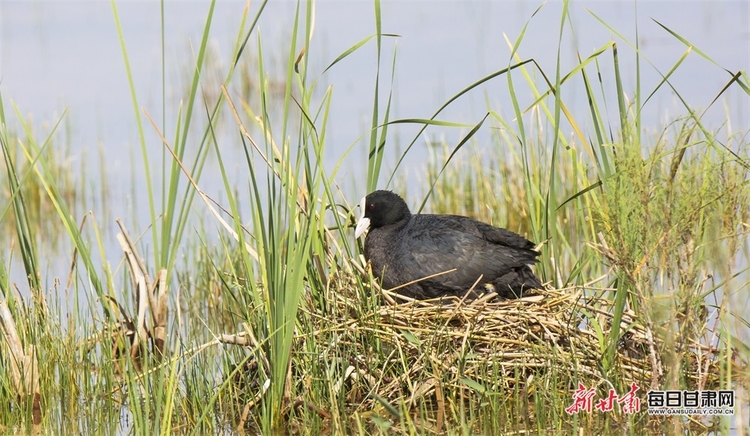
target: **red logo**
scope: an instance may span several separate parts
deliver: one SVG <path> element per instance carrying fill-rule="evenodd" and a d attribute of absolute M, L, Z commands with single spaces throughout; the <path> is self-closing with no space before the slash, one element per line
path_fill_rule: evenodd
<path fill-rule="evenodd" d="M 604 398 L 602 398 L 594 404 L 594 400 L 595 392 L 594 388 L 588 388 L 583 384 L 579 382 L 578 387 L 572 396 L 574 403 L 565 409 L 566 413 L 571 414 L 576 414 L 584 410 L 590 413 L 592 413 L 592 404 L 596 410 L 603 412 L 609 412 L 613 410 L 616 404 L 620 404 L 622 411 L 627 414 L 632 414 L 640 411 L 641 401 L 635 394 L 640 388 L 634 381 L 630 386 L 630 390 L 622 396 L 618 396 L 614 389 L 610 389 L 608 395 Z"/>

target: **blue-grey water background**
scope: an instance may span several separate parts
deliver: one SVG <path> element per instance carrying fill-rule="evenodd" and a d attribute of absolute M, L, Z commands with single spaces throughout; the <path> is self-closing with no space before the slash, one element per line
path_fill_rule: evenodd
<path fill-rule="evenodd" d="M 66 109 L 74 162 L 92 155 L 78 152 L 103 148 L 107 156 L 107 174 L 115 179 L 113 186 L 130 186 L 133 156 L 140 162 L 135 118 L 111 9 L 109 1 L 57 2 L 5 2 L 0 3 L 0 90 L 6 103 L 13 102 L 43 130 Z M 531 18 L 540 1 L 433 2 L 383 2 L 383 31 L 398 34 L 400 38 L 387 38 L 383 57 L 389 57 L 396 39 L 398 43 L 393 112 L 395 118 L 426 118 L 452 95 L 476 79 L 509 65 L 510 50 L 503 35 L 515 42 L 525 22 L 531 22 L 519 52 L 521 59 L 534 58 L 554 81 L 561 3 L 552 1 Z M 652 18 L 673 29 L 732 73 L 750 67 L 750 15 L 747 2 L 615 1 L 610 2 L 571 2 L 571 16 L 576 34 L 567 31 L 561 48 L 563 73 L 574 66 L 576 51 L 586 56 L 612 39 L 619 44 L 626 93 L 632 96 L 635 85 L 633 52 L 590 14 L 589 10 L 634 42 L 637 22 L 642 53 L 642 88 L 649 91 L 659 81 L 659 72 L 666 73 L 687 48 L 655 23 Z M 162 75 L 159 2 L 126 1 L 117 3 L 140 105 L 160 123 L 166 118 L 167 134 L 173 130 L 179 100 L 186 98 L 185 78 L 190 74 L 208 10 L 208 2 L 165 2 L 167 115 L 162 117 Z M 341 152 L 368 131 L 371 110 L 375 67 L 374 44 L 369 46 L 323 76 L 323 83 L 334 87 L 329 133 L 329 162 L 336 162 Z M 317 77 L 337 55 L 374 31 L 373 5 L 368 1 L 343 2 L 325 1 L 317 2 L 315 35 L 309 52 L 311 77 Z M 730 78 L 728 72 L 692 53 L 670 81 L 693 108 L 705 108 Z M 279 64 L 286 61 L 295 1 L 269 2 L 259 22 L 266 57 Z M 440 118 L 474 125 L 487 111 L 488 105 L 507 114 L 510 110 L 506 81 L 502 77 L 452 105 Z M 210 42 L 222 65 L 230 63 L 244 1 L 217 2 Z M 666 86 L 644 109 L 644 127 L 658 128 L 686 110 Z M 715 127 L 729 115 L 736 131 L 748 126 L 747 99 L 739 99 L 731 92 L 705 116 L 707 125 Z M 565 102 L 579 118 L 586 107 L 585 96 L 574 86 L 566 86 Z M 340 175 L 340 181 L 357 178 L 365 164 L 362 146 L 351 155 L 352 165 Z M 236 136 L 222 143 L 226 151 L 239 150 Z M 409 162 L 422 163 L 426 153 L 417 147 Z M 158 138 L 147 125 L 149 145 L 159 150 Z M 603 56 L 601 64 L 603 72 L 611 71 L 610 56 Z M 247 56 L 252 56 L 257 42 L 252 36 Z M 530 91 L 519 96 L 523 102 L 532 103 Z M 410 130 L 395 132 L 410 139 Z M 453 142 L 463 134 L 454 128 Z M 283 65 L 274 69 L 283 76 Z M 114 197 L 128 194 L 113 192 Z"/>
<path fill-rule="evenodd" d="M 560 40 L 561 1 L 544 4 L 534 1 L 433 2 L 412 1 L 382 3 L 383 32 L 398 34 L 398 38 L 384 38 L 381 96 L 388 93 L 391 58 L 397 47 L 391 118 L 427 118 L 449 98 L 475 80 L 509 65 L 511 51 L 505 38 L 514 43 L 526 23 L 530 23 L 518 52 L 521 59 L 534 58 L 546 75 L 554 81 L 558 41 L 563 74 L 577 65 L 577 54 L 584 58 L 613 39 L 618 45 L 626 93 L 632 97 L 636 84 L 633 49 L 637 25 L 640 48 L 642 92 L 649 93 L 688 48 L 655 22 L 668 26 L 713 59 L 713 63 L 692 52 L 669 80 L 691 107 L 700 111 L 708 106 L 736 71 L 750 69 L 750 13 L 747 1 L 717 1 L 571 2 L 572 33 L 567 25 Z M 66 109 L 58 140 L 70 147 L 65 157 L 73 176 L 85 165 L 87 178 L 96 186 L 101 171 L 107 179 L 106 201 L 100 208 L 99 224 L 109 230 L 105 239 L 110 263 L 121 256 L 114 239 L 116 217 L 122 217 L 133 232 L 140 233 L 149 225 L 143 170 L 134 111 L 111 6 L 107 1 L 0 2 L 0 88 L 11 130 L 21 132 L 10 105 L 14 104 L 42 139 Z M 336 178 L 353 204 L 363 195 L 368 133 L 370 127 L 376 64 L 374 41 L 322 75 L 323 71 L 338 55 L 376 30 L 372 3 L 368 1 L 343 2 L 321 1 L 316 4 L 314 39 L 308 50 L 311 78 L 321 77 L 320 91 L 333 87 L 326 161 L 330 168 L 350 145 L 356 144 Z M 179 106 L 187 97 L 187 87 L 209 8 L 209 2 L 165 2 L 165 90 L 162 86 L 161 5 L 153 1 L 117 2 L 140 109 L 147 111 L 172 139 Z M 296 2 L 269 2 L 260 19 L 258 27 L 269 71 L 283 79 Z M 475 125 L 491 109 L 513 118 L 505 75 L 456 100 L 438 118 Z M 209 39 L 213 61 L 224 72 L 231 61 L 243 9 L 249 4 L 252 17 L 258 4 L 235 1 L 217 2 Z M 704 124 L 722 137 L 750 129 L 749 99 L 734 85 L 703 117 Z M 428 137 L 455 145 L 468 129 L 429 128 L 398 171 L 408 185 L 423 177 Z M 686 112 L 682 102 L 664 85 L 643 108 L 643 129 L 656 135 L 665 123 Z M 236 128 L 222 131 L 218 140 L 234 184 L 247 187 L 247 174 Z M 562 97 L 575 118 L 586 119 L 588 110 L 580 79 L 563 86 Z M 67 273 L 69 257 L 57 255 L 42 260 L 46 283 Z M 210 161 L 200 186 L 212 196 L 221 199 L 222 184 L 214 161 Z M 402 148 L 411 140 L 419 126 L 398 125 L 390 129 L 389 148 Z M 154 164 L 163 152 L 161 141 L 144 118 L 147 144 Z M 521 106 L 533 104 L 534 96 L 520 76 L 514 77 Z M 613 92 L 611 55 L 604 55 L 599 62 L 605 82 Z M 257 32 L 251 37 L 245 56 L 257 56 Z M 205 92 L 217 94 L 219 83 L 203 79 Z M 593 16 L 598 16 L 629 41 L 623 41 Z M 197 147 L 201 131 L 195 130 L 187 147 Z M 388 151 L 386 169 L 393 165 L 397 151 Z M 13 265 L 13 277 L 24 277 L 19 265 Z M 489 143 L 488 128 L 476 137 Z M 162 112 L 162 95 L 167 98 Z M 591 133 L 584 124 L 584 136 Z"/>

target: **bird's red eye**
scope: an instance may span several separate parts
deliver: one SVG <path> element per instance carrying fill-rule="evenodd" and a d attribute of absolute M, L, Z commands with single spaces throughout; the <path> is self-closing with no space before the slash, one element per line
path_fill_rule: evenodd
<path fill-rule="evenodd" d="M 375 204 L 373 203 L 372 202 L 369 206 L 369 208 L 371 211 L 375 209 Z"/>

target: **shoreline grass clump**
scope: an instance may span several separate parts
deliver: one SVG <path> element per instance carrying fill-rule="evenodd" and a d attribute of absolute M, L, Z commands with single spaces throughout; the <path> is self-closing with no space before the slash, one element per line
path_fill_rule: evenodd
<path fill-rule="evenodd" d="M 171 128 L 140 107 L 132 77 L 128 75 L 141 148 L 149 222 L 124 252 L 149 253 L 140 266 L 131 258 L 131 271 L 116 267 L 124 256 L 106 252 L 103 230 L 93 214 L 79 216 L 57 184 L 57 176 L 32 134 L 18 140 L 28 153 L 11 152 L 6 116 L 0 112 L 7 195 L 1 218 L 13 216 L 12 233 L 25 280 L 12 283 L 5 258 L 0 264 L 0 288 L 17 327 L 22 350 L 39 358 L 39 416 L 19 395 L 9 374 L 9 353 L 0 356 L 0 424 L 10 431 L 69 433 L 111 432 L 313 434 L 449 434 L 662 432 L 709 431 L 726 434 L 749 421 L 743 405 L 733 417 L 652 417 L 645 413 L 566 413 L 579 382 L 603 396 L 612 388 L 621 395 L 638 382 L 642 400 L 647 389 L 735 389 L 738 404 L 747 404 L 749 348 L 747 344 L 747 253 L 750 186 L 747 132 L 730 133 L 704 125 L 702 113 L 684 101 L 685 111 L 654 137 L 645 131 L 640 113 L 652 94 L 671 85 L 669 78 L 687 56 L 710 57 L 669 29 L 664 29 L 687 46 L 685 53 L 658 83 L 642 83 L 639 69 L 646 64 L 637 44 L 626 44 L 637 59 L 635 90 L 623 89 L 619 43 L 607 41 L 567 71 L 544 72 L 533 58 L 521 58 L 526 27 L 510 45 L 508 65 L 462 88 L 428 118 L 391 119 L 397 53 L 385 55 L 395 35 L 384 32 L 379 1 L 374 1 L 374 32 L 318 70 L 308 62 L 315 21 L 313 1 L 296 6 L 282 79 L 268 77 L 264 41 L 256 28 L 266 2 L 245 10 L 223 84 L 202 97 L 203 78 L 214 3 L 208 6 L 204 35 L 199 44 L 188 93 Z M 399 190 L 400 162 L 427 129 L 465 129 L 458 142 L 433 155 L 420 186 L 419 210 L 467 214 L 511 229 L 541 243 L 542 257 L 535 269 L 549 286 L 521 300 L 406 301 L 378 285 L 361 260 L 361 242 L 353 240 L 351 192 L 341 192 L 338 173 L 355 147 L 367 148 L 365 193 L 381 187 Z M 330 169 L 323 164 L 332 151 L 327 135 L 336 89 L 317 87 L 328 69 L 345 67 L 351 54 L 373 45 L 377 59 L 369 126 Z M 21 195 L 31 179 L 42 187 L 74 249 L 65 286 L 45 286 L 40 249 Z M 488 105 L 486 116 L 469 125 L 440 119 L 444 109 L 490 81 L 507 82 L 512 112 L 508 117 Z M 249 179 L 243 187 L 232 186 L 223 142 L 227 136 L 240 146 Z M 391 174 L 385 174 L 395 126 L 415 123 L 420 129 L 400 155 Z M 207 159 L 215 161 L 226 201 L 214 201 L 201 187 Z M 587 113 L 571 113 L 561 92 L 581 82 L 589 102 Z M 136 271 L 158 271 L 160 292 L 168 301 L 149 302 Z M 243 88 L 234 70 L 250 51 L 257 59 L 253 88 Z M 730 73 L 716 100 L 732 89 L 750 96 L 746 72 Z M 482 129 L 493 129 L 492 142 L 476 153 L 471 148 Z M 569 2 L 563 2 L 559 44 L 571 29 Z M 126 71 L 130 69 L 124 36 L 112 3 Z M 157 330 L 166 344 L 133 348 L 132 335 L 155 344 Z M 148 120 L 161 148 L 155 157 L 144 124 Z M 198 206 L 210 217 L 195 224 Z M 611 75 L 601 73 L 605 62 L 615 67 Z"/>

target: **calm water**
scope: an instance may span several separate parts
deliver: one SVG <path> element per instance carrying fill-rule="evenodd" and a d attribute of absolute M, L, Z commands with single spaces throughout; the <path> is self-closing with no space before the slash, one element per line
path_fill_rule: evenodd
<path fill-rule="evenodd" d="M 108 157 L 107 174 L 115 178 L 113 185 L 131 187 L 131 156 L 140 160 L 136 124 L 110 4 L 105 1 L 69 2 L 5 2 L 0 3 L 0 89 L 7 107 L 12 100 L 25 117 L 32 117 L 37 127 L 49 126 L 67 107 L 71 143 L 76 151 L 105 149 Z M 531 20 L 519 53 L 522 59 L 534 58 L 554 81 L 561 3 L 548 2 L 532 20 L 531 15 L 540 3 L 536 1 L 434 2 L 412 1 L 383 3 L 383 31 L 399 34 L 393 110 L 395 117 L 427 118 L 449 97 L 478 78 L 509 65 L 510 51 L 503 35 L 514 41 L 527 21 Z M 584 57 L 614 38 L 619 44 L 627 92 L 631 96 L 635 86 L 633 51 L 588 13 L 589 9 L 633 42 L 637 22 L 643 55 L 653 66 L 643 61 L 643 90 L 650 92 L 660 78 L 655 68 L 665 74 L 686 49 L 651 19 L 657 20 L 686 38 L 729 71 L 750 70 L 750 14 L 747 2 L 640 2 L 635 9 L 632 1 L 614 2 L 572 2 L 571 14 L 576 34 L 566 30 L 561 49 L 563 71 L 576 64 L 576 51 Z M 140 104 L 171 132 L 179 102 L 186 97 L 184 79 L 198 46 L 208 8 L 207 2 L 166 2 L 166 117 L 162 116 L 160 17 L 158 2 L 119 2 L 118 6 Z M 374 45 L 370 45 L 325 75 L 322 83 L 335 87 L 329 136 L 331 162 L 337 160 L 340 152 L 367 132 L 370 116 L 375 66 Z M 371 2 L 323 2 L 318 3 L 315 37 L 310 49 L 311 77 L 317 77 L 324 67 L 350 46 L 375 31 Z M 706 107 L 731 76 L 696 54 L 690 55 L 671 81 L 691 106 L 698 108 Z M 511 114 L 504 76 L 457 101 L 440 118 L 474 124 L 491 108 L 505 114 Z M 266 55 L 272 68 L 286 59 L 295 2 L 283 1 L 269 3 L 259 22 Z M 217 3 L 210 41 L 224 67 L 228 64 L 245 2 L 230 1 Z M 666 87 L 648 103 L 643 118 L 655 128 L 686 110 Z M 739 100 L 735 91 L 706 115 L 709 126 L 726 118 L 725 103 L 736 129 L 748 128 L 748 99 Z M 563 98 L 578 117 L 585 119 L 585 99 L 578 84 L 564 88 Z M 341 174 L 340 181 L 358 177 L 365 155 L 358 149 L 352 156 L 351 171 Z M 466 131 L 432 129 L 431 133 L 455 143 Z M 519 75 L 516 80 L 522 105 L 534 101 Z M 416 127 L 400 127 L 393 131 L 405 141 L 410 140 Z M 384 54 L 387 73 L 395 39 L 387 39 Z M 605 79 L 611 70 L 611 56 L 604 56 L 601 63 Z M 149 143 L 161 152 L 157 136 L 146 126 Z M 411 162 L 422 162 L 424 150 L 417 150 Z M 229 135 L 227 148 L 236 149 L 237 138 Z M 251 38 L 250 56 L 255 50 L 256 39 Z M 79 153 L 71 159 L 85 159 Z"/>

